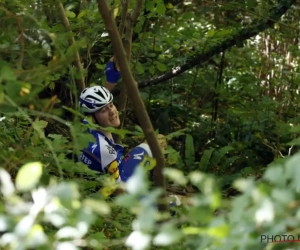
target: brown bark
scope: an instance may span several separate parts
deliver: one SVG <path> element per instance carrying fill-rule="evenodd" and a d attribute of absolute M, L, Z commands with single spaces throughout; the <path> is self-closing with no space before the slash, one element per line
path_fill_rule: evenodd
<path fill-rule="evenodd" d="M 136 1 L 136 5 L 133 11 L 129 14 L 127 14 L 128 10 L 128 0 L 124 0 L 123 4 L 123 14 L 122 16 L 120 28 L 119 29 L 121 37 L 122 35 L 122 31 L 124 30 L 124 26 L 126 26 L 125 31 L 125 36 L 123 45 L 126 53 L 127 55 L 127 59 L 130 65 L 131 57 L 132 39 L 133 29 L 138 17 L 141 12 L 144 0 L 138 0 Z M 119 104 L 118 108 L 121 113 L 120 118 L 120 127 L 118 128 L 122 128 L 124 124 L 125 114 L 126 114 L 127 98 L 126 87 L 123 81 L 121 83 L 120 91 L 121 91 Z M 117 137 L 115 139 L 116 143 L 120 143 L 120 136 L 115 136 Z M 126 25 L 125 24 L 125 20 L 126 22 L 127 20 Z M 127 10 L 125 9 L 124 8 L 127 8 Z"/>
<path fill-rule="evenodd" d="M 131 100 L 133 104 L 136 115 L 145 135 L 145 137 L 156 160 L 157 164 L 154 171 L 154 183 L 156 187 L 162 188 L 163 193 L 161 198 L 165 198 L 165 180 L 163 175 L 163 171 L 165 164 L 165 159 L 154 131 L 152 124 L 150 120 L 142 99 L 139 92 L 136 81 L 133 77 L 127 57 L 115 22 L 110 13 L 110 11 L 106 1 L 102 0 L 97 0 L 99 12 L 103 19 L 106 29 L 109 34 L 112 44 L 114 52 L 115 57 L 119 65 L 120 69 L 122 73 L 122 78 L 127 90 L 128 95 Z M 166 211 L 167 207 L 164 200 L 163 202 L 158 204 L 159 211 Z"/>

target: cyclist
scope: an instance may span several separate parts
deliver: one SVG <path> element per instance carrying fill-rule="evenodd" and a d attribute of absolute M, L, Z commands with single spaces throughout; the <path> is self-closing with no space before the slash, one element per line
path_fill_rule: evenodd
<path fill-rule="evenodd" d="M 112 127 L 117 128 L 120 124 L 119 116 L 117 109 L 113 103 L 113 96 L 109 90 L 113 89 L 120 76 L 120 72 L 117 69 L 112 60 L 111 60 L 106 67 L 105 73 L 107 82 L 105 86 L 94 86 L 85 88 L 80 94 L 79 103 L 81 110 L 86 116 L 90 116 L 94 124 L 100 125 L 98 129 L 90 130 L 87 131 L 94 136 L 96 142 L 90 142 L 88 146 L 82 151 L 81 157 L 81 161 L 86 164 L 91 169 L 105 174 L 110 173 L 117 183 L 124 182 L 132 175 L 136 166 L 144 160 L 144 156 L 148 156 L 152 157 L 152 153 L 148 144 L 146 141 L 142 143 L 129 152 L 123 159 L 124 147 L 114 142 L 111 132 L 106 131 L 100 128 Z M 162 147 L 166 147 L 165 140 L 160 140 Z M 85 119 L 82 123 L 88 123 Z M 104 195 L 110 195 L 108 191 L 108 194 L 102 193 Z"/>

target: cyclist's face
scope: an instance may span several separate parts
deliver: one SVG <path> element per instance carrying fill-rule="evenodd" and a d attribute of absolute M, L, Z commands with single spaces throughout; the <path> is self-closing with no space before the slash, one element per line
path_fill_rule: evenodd
<path fill-rule="evenodd" d="M 112 102 L 106 106 L 95 113 L 95 115 L 98 121 L 102 127 L 117 127 L 121 124 L 120 123 L 118 112 L 114 104 Z"/>

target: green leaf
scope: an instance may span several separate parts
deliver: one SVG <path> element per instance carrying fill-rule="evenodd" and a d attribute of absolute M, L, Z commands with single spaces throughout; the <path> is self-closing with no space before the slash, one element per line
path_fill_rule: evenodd
<path fill-rule="evenodd" d="M 195 17 L 195 14 L 192 12 L 185 12 L 187 13 L 183 13 L 182 18 L 182 19 L 186 19 L 189 20 Z"/>
<path fill-rule="evenodd" d="M 161 246 L 167 246 L 175 243 L 181 240 L 181 237 L 184 235 L 178 229 L 171 227 L 172 226 L 168 224 L 166 225 L 165 225 L 161 228 L 159 233 L 154 237 L 153 241 L 154 245 Z"/>
<path fill-rule="evenodd" d="M 145 5 L 146 9 L 147 10 L 152 11 L 154 8 L 154 1 L 147 1 Z"/>
<path fill-rule="evenodd" d="M 36 129 L 44 129 L 48 124 L 48 122 L 41 120 L 37 120 L 39 121 L 35 121 L 33 124 L 33 127 Z"/>
<path fill-rule="evenodd" d="M 281 165 L 275 165 L 267 168 L 265 174 L 264 172 L 263 178 L 270 182 L 270 183 L 277 184 L 281 184 L 284 180 L 284 178 L 282 178 L 283 174 L 283 169 Z"/>
<path fill-rule="evenodd" d="M 75 18 L 76 16 L 76 14 L 74 12 L 67 10 L 65 13 L 67 17 L 71 18 Z"/>
<path fill-rule="evenodd" d="M 137 71 L 139 74 L 143 74 L 144 72 L 144 67 L 141 65 L 143 64 L 137 63 Z"/>
<path fill-rule="evenodd" d="M 102 232 L 97 232 L 93 234 L 90 234 L 89 237 L 98 241 L 101 240 L 101 242 L 105 240 L 106 239 L 107 239 L 104 233 L 105 232 L 100 231 Z"/>
<path fill-rule="evenodd" d="M 20 191 L 29 191 L 33 189 L 38 183 L 41 177 L 42 173 L 42 163 L 38 162 L 32 162 L 24 165 L 21 168 L 18 172 L 16 178 L 16 188 Z"/>
<path fill-rule="evenodd" d="M 140 126 L 136 125 L 135 126 L 135 130 L 138 132 L 143 133 L 143 130 Z"/>
<path fill-rule="evenodd" d="M 210 148 L 210 149 L 204 151 L 204 152 L 201 158 L 199 165 L 199 170 L 204 171 L 206 171 L 207 170 L 209 166 L 210 160 L 212 154 L 215 149 L 214 148 Z"/>
<path fill-rule="evenodd" d="M 13 70 L 8 66 L 4 65 L 1 69 L 0 74 L 0 79 L 2 79 L 8 81 L 12 81 L 16 80 L 16 76 Z"/>
<path fill-rule="evenodd" d="M 164 14 L 166 10 L 166 6 L 162 3 L 158 4 L 157 3 L 156 9 L 158 14 L 163 15 Z"/>
<path fill-rule="evenodd" d="M 187 134 L 186 136 L 185 147 L 185 159 L 186 165 L 190 171 L 194 169 L 195 161 L 195 151 L 194 147 L 193 138 L 191 135 Z"/>
<path fill-rule="evenodd" d="M 186 127 L 185 129 L 181 129 L 171 133 L 165 136 L 166 139 L 169 140 L 170 140 L 174 138 L 179 137 L 181 135 L 185 134 L 184 132 L 188 130 Z"/>
<path fill-rule="evenodd" d="M 60 182 L 62 183 L 58 183 L 53 189 L 53 194 L 57 196 L 59 199 L 62 205 L 69 209 L 70 209 L 77 204 L 74 203 L 74 201 L 79 199 L 80 195 L 78 188 L 78 187 L 75 183 L 69 182 L 71 183 L 64 182 Z"/>
<path fill-rule="evenodd" d="M 213 156 L 211 158 L 211 166 L 216 166 L 221 160 L 225 154 L 234 149 L 232 146 L 225 146 L 220 149 L 216 150 L 213 154 Z"/>
<path fill-rule="evenodd" d="M 207 37 L 211 37 L 215 34 L 215 30 L 213 29 L 209 30 L 207 33 Z"/>
<path fill-rule="evenodd" d="M 167 69 L 166 65 L 160 62 L 156 62 L 156 66 L 158 70 L 162 72 L 167 70 Z"/>
<path fill-rule="evenodd" d="M 300 184 L 298 178 L 298 177 L 300 173 L 299 163 L 300 161 L 300 153 L 298 153 L 288 158 L 287 159 L 284 165 L 285 167 L 285 172 L 283 176 L 281 177 L 284 178 L 285 176 L 285 180 L 287 180 L 291 179 L 292 181 L 290 185 L 292 188 L 296 189 L 297 192 L 300 192 Z"/>
<path fill-rule="evenodd" d="M 77 17 L 79 19 L 83 17 L 84 15 L 85 17 L 88 12 L 87 10 L 84 10 L 80 12 Z"/>
<path fill-rule="evenodd" d="M 110 206 L 104 201 L 99 200 L 87 199 L 84 202 L 85 206 L 89 207 L 92 210 L 100 215 L 106 215 L 110 214 L 111 210 Z"/>
<path fill-rule="evenodd" d="M 221 225 L 219 225 L 215 227 L 212 227 L 207 230 L 207 234 L 213 237 L 218 238 L 226 238 L 229 234 L 230 230 L 229 225 L 225 224 Z"/>
<path fill-rule="evenodd" d="M 166 149 L 168 164 L 172 165 L 175 164 L 176 164 L 177 168 L 179 166 L 178 162 L 181 162 L 181 157 L 179 152 L 178 152 L 174 149 L 169 146 L 167 150 Z"/>
<path fill-rule="evenodd" d="M 285 144 L 289 146 L 300 145 L 300 137 L 299 137 L 297 138 L 296 138 L 291 141 Z"/>
<path fill-rule="evenodd" d="M 148 183 L 146 179 L 146 169 L 142 167 L 138 166 L 137 166 L 134 171 L 133 175 L 129 178 L 125 184 L 126 191 L 130 194 L 137 195 L 141 194 L 145 194 L 147 192 L 149 184 Z"/>
<path fill-rule="evenodd" d="M 173 168 L 165 168 L 164 171 L 165 176 L 169 178 L 171 180 L 180 185 L 186 185 L 188 181 L 186 177 L 184 176 L 183 172 L 177 169 Z"/>
<path fill-rule="evenodd" d="M 149 68 L 149 72 L 153 75 L 155 72 L 155 68 L 151 65 Z"/>
<path fill-rule="evenodd" d="M 300 131 L 300 125 L 295 125 L 297 126 L 294 126 L 290 128 L 290 132 L 299 133 Z"/>
<path fill-rule="evenodd" d="M 27 244 L 31 246 L 33 249 L 38 247 L 39 246 L 47 243 L 47 236 L 44 231 L 42 226 L 38 224 L 36 224 L 32 226 L 30 230 Z"/>
<path fill-rule="evenodd" d="M 251 167 L 246 167 L 241 170 L 242 174 L 247 176 L 248 175 L 252 175 L 256 174 L 256 171 Z"/>

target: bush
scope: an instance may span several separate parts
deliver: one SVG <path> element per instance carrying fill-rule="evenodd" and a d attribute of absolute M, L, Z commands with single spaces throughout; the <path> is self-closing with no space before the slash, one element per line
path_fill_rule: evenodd
<path fill-rule="evenodd" d="M 123 249 L 127 247 L 131 249 L 199 249 L 203 250 L 262 249 L 287 249 L 292 247 L 296 250 L 297 242 L 277 242 L 288 238 L 298 240 L 299 210 L 299 170 L 300 152 L 283 160 L 275 161 L 268 167 L 261 180 L 256 181 L 251 177 L 236 180 L 233 186 L 242 193 L 237 196 L 229 199 L 223 197 L 214 177 L 195 170 L 186 176 L 179 170 L 167 168 L 165 172 L 166 177 L 183 186 L 189 181 L 201 191 L 188 198 L 182 200 L 182 204 L 177 210 L 176 216 L 172 217 L 167 213 L 159 213 L 154 205 L 160 194 L 160 190 L 150 188 L 145 169 L 138 168 L 135 173 L 124 186 L 127 193 L 110 200 L 105 200 L 97 194 L 91 195 L 84 195 L 80 192 L 79 183 L 74 180 L 70 181 L 51 178 L 47 185 L 41 183 L 41 178 L 45 165 L 40 162 L 31 162 L 23 165 L 18 171 L 14 183 L 8 172 L 1 167 L 0 173 L 1 185 L 1 202 L 0 229 L 2 234 L 0 241 L 1 249 Z M 141 195 L 148 198 L 140 200 Z"/>

